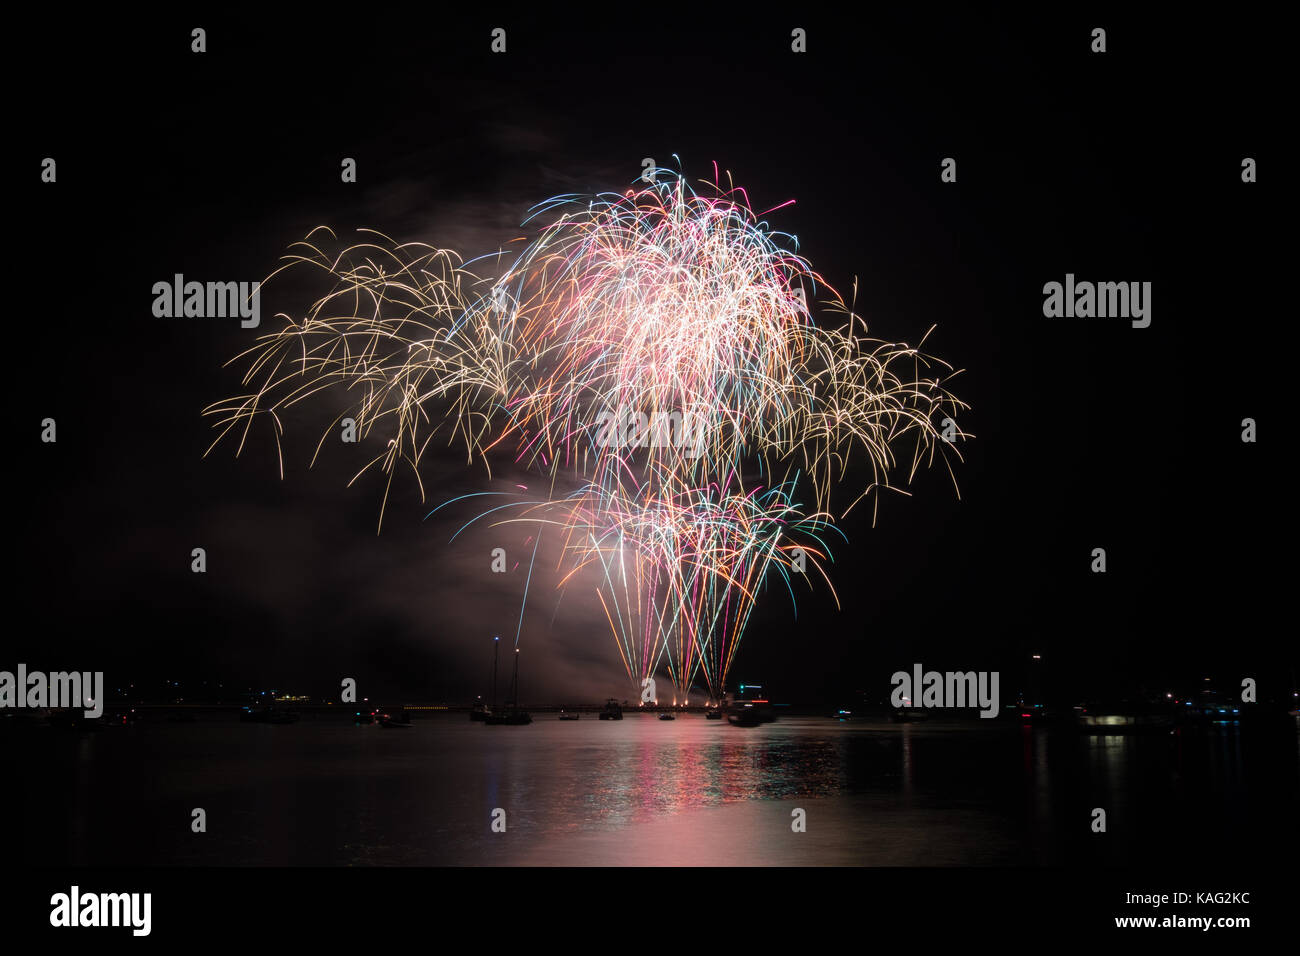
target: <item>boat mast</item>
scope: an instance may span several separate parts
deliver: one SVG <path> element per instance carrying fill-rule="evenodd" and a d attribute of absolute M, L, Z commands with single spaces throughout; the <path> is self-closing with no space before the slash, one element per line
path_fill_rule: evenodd
<path fill-rule="evenodd" d="M 492 688 L 492 710 L 495 711 L 497 703 L 497 677 L 499 654 L 499 636 L 494 636 L 494 658 Z"/>
<path fill-rule="evenodd" d="M 517 647 L 514 666 L 514 672 L 512 682 L 511 702 L 510 707 L 518 707 L 517 689 L 518 685 L 518 676 L 519 650 Z"/>

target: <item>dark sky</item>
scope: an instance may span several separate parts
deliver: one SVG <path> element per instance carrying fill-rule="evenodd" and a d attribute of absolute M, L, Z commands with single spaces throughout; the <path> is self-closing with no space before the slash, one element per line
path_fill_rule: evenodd
<path fill-rule="evenodd" d="M 1 665 L 105 670 L 114 679 L 216 679 L 329 693 L 348 675 L 373 694 L 463 700 L 486 690 L 491 634 L 514 637 L 525 571 L 490 575 L 487 551 L 525 546 L 486 531 L 447 544 L 458 521 L 422 519 L 441 500 L 485 488 L 483 473 L 450 456 L 430 463 L 425 504 L 409 482 L 396 487 L 382 535 L 374 535 L 382 487 L 376 479 L 345 487 L 366 445 L 306 467 L 332 408 L 305 415 L 287 437 L 284 481 L 265 430 L 238 460 L 227 445 L 202 458 L 213 434 L 200 409 L 239 390 L 238 373 L 222 364 L 252 342 L 234 320 L 153 318 L 151 285 L 178 272 L 199 280 L 260 280 L 288 246 L 318 224 L 487 253 L 515 236 L 528 206 L 554 194 L 627 188 L 647 155 L 702 179 L 716 161 L 746 187 L 757 209 L 798 200 L 770 218 L 839 289 L 858 281 L 858 308 L 881 339 L 912 342 L 937 323 L 928 348 L 964 371 L 953 390 L 972 406 L 957 497 L 944 471 L 921 474 L 911 491 L 847 519 L 833 572 L 844 607 L 824 592 L 801 598 L 797 621 L 782 588 L 762 599 L 732 676 L 767 682 L 779 700 L 832 701 L 858 689 L 883 698 L 896 668 L 996 668 L 1017 676 L 1031 651 L 1045 654 L 1060 697 L 1163 689 L 1178 680 L 1290 682 L 1295 653 L 1277 632 L 1279 479 L 1264 458 L 1281 439 L 1282 314 L 1273 304 L 1283 272 L 1272 226 L 1282 159 L 1273 164 L 1275 66 L 1242 52 L 1261 40 L 1230 24 L 1152 23 L 1105 11 L 1037 20 L 990 14 L 842 22 L 834 17 L 733 15 L 713 20 L 630 11 L 627 20 L 556 13 L 360 17 L 341 22 L 163 18 L 28 39 L 54 80 L 12 105 L 23 136 L 10 154 L 23 227 L 12 329 L 22 348 L 9 364 L 18 431 L 10 504 L 19 530 L 8 580 L 19 626 Z M 612 641 L 586 592 L 561 595 L 535 578 L 522 630 L 525 700 L 578 700 L 630 694 Z M 1044 319 L 1041 286 L 1070 272 L 1082 279 L 1153 282 L 1153 326 Z M 264 296 L 263 327 L 305 305 L 289 284 Z M 1240 160 L 1259 157 L 1261 183 L 1241 184 Z M 1108 27 L 1109 52 L 1089 54 L 1089 30 Z M 809 53 L 789 53 L 790 27 L 808 29 Z M 40 158 L 58 159 L 58 184 L 38 182 Z M 1259 420 L 1260 444 L 1238 440 L 1243 416 Z M 208 29 L 208 54 L 189 53 L 192 26 Z M 341 157 L 358 159 L 359 183 L 339 182 Z M 489 31 L 508 29 L 508 53 L 489 54 Z M 58 445 L 40 444 L 38 422 L 57 419 Z M 208 574 L 189 573 L 194 546 L 208 549 Z M 939 182 L 942 157 L 958 159 L 958 183 Z M 1108 574 L 1089 572 L 1092 548 L 1107 548 Z"/>

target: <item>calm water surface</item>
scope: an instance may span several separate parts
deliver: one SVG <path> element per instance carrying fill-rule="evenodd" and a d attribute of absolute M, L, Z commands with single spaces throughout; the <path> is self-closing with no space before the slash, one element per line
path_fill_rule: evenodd
<path fill-rule="evenodd" d="M 189 725 L 158 723 L 81 733 L 36 726 L 6 729 L 0 743 L 22 760 L 28 858 L 35 862 L 86 864 L 341 865 L 514 864 L 822 864 L 865 865 L 1226 863 L 1246 840 L 1257 858 L 1282 857 L 1299 837 L 1300 753 L 1294 728 L 1264 735 L 1228 727 L 1195 733 L 1091 737 L 1041 728 L 843 723 L 817 718 L 789 718 L 756 728 L 738 728 L 690 714 L 670 723 L 639 714 L 619 722 L 562 721 L 545 714 L 527 727 L 484 727 L 456 714 L 418 717 L 410 730 L 391 730 L 309 715 L 291 726 L 247 725 L 223 714 Z M 1091 832 L 1092 808 L 1108 811 L 1107 833 Z M 207 811 L 207 833 L 191 833 L 191 810 Z M 490 831 L 495 808 L 506 810 L 506 833 Z M 806 812 L 806 833 L 792 832 L 793 810 Z"/>

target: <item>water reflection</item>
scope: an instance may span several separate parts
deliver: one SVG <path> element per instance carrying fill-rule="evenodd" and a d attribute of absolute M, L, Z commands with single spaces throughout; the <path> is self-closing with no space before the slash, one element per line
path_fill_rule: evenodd
<path fill-rule="evenodd" d="M 850 723 L 796 718 L 745 729 L 687 714 L 672 723 L 634 715 L 621 722 L 539 720 L 530 727 L 488 727 L 448 716 L 425 718 L 403 733 L 318 719 L 287 727 L 217 723 L 142 725 L 90 735 L 31 734 L 21 740 L 23 766 L 34 767 L 29 804 L 34 823 L 53 836 L 40 852 L 78 863 L 360 864 L 624 863 L 1027 863 L 1122 862 L 1148 853 L 1187 854 L 1189 829 L 1196 828 L 1198 852 L 1230 852 L 1232 841 L 1247 838 L 1281 847 L 1296 829 L 1297 766 L 1295 741 L 1257 739 L 1234 728 L 1190 735 L 1078 734 L 1042 728 Z M 204 806 L 213 825 L 201 841 L 191 838 L 187 815 L 193 806 Z M 1099 842 L 1087 823 L 1093 807 L 1108 810 L 1108 839 Z M 808 812 L 808 832 L 792 834 L 790 813 L 797 808 Z M 507 833 L 492 833 L 491 814 L 506 810 Z"/>

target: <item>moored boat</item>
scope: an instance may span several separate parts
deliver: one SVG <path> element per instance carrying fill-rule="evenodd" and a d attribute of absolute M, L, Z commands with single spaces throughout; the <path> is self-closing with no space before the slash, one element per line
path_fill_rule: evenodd
<path fill-rule="evenodd" d="M 489 726 L 510 725 L 524 725 L 532 723 L 531 714 L 521 709 L 513 707 L 508 707 L 498 712 L 494 712 L 488 715 L 484 722 Z"/>

